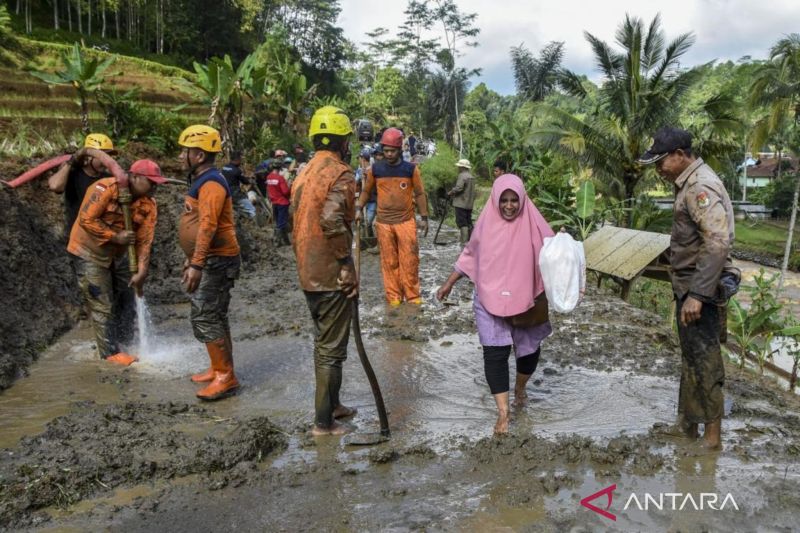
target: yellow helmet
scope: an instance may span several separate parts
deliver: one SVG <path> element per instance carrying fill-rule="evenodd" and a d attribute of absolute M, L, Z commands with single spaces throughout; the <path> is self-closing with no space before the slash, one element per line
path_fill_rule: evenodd
<path fill-rule="evenodd" d="M 86 136 L 84 144 L 84 148 L 92 148 L 111 152 L 115 151 L 112 140 L 104 134 L 97 133 L 93 133 Z"/>
<path fill-rule="evenodd" d="M 309 128 L 309 138 L 313 138 L 315 135 L 324 134 L 343 136 L 353 133 L 351 122 L 343 110 L 334 106 L 324 106 L 316 111 L 312 117 Z"/>
<path fill-rule="evenodd" d="M 218 131 L 212 127 L 205 125 L 193 125 L 188 127 L 179 135 L 178 145 L 188 148 L 197 148 L 209 153 L 217 153 L 222 151 L 222 144 L 220 135 Z"/>

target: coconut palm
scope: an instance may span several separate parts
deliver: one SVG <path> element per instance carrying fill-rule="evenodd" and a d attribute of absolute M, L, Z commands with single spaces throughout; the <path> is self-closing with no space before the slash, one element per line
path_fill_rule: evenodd
<path fill-rule="evenodd" d="M 627 16 L 616 32 L 616 41 L 621 49 L 617 50 L 588 32 L 584 34 L 592 48 L 603 80 L 599 93 L 599 102 L 594 111 L 584 116 L 575 116 L 552 105 L 538 104 L 537 109 L 546 115 L 548 124 L 536 130 L 535 135 L 549 147 L 577 159 L 584 165 L 592 169 L 595 177 L 605 183 L 607 191 L 614 197 L 632 201 L 636 196 L 636 188 L 645 174 L 645 169 L 636 160 L 648 147 L 650 137 L 655 130 L 667 124 L 675 124 L 683 96 L 700 75 L 698 69 L 686 70 L 680 69 L 680 60 L 695 41 L 692 33 L 682 34 L 667 44 L 658 15 L 646 27 L 641 19 Z M 567 72 L 558 82 L 569 93 L 585 101 L 588 94 L 580 78 L 575 74 Z"/>
<path fill-rule="evenodd" d="M 761 107 L 767 109 L 767 115 L 757 122 L 752 139 L 753 149 L 761 148 L 771 137 L 780 157 L 783 150 L 787 148 L 796 154 L 800 148 L 800 129 L 797 125 L 800 121 L 800 34 L 792 34 L 781 39 L 771 48 L 769 60 L 756 71 L 755 78 L 750 88 L 750 104 L 754 107 Z M 800 175 L 794 190 L 789 228 L 782 265 L 781 277 L 778 288 L 781 289 L 786 275 L 791 248 L 800 192 Z"/>
<path fill-rule="evenodd" d="M 89 95 L 95 93 L 105 83 L 104 73 L 116 59 L 113 55 L 102 62 L 95 58 L 87 59 L 84 55 L 77 41 L 70 50 L 62 53 L 61 59 L 64 69 L 56 72 L 34 71 L 29 72 L 34 76 L 49 84 L 70 85 L 74 87 L 78 94 L 83 133 L 87 135 L 90 131 L 88 101 Z"/>
<path fill-rule="evenodd" d="M 564 73 L 561 66 L 564 43 L 554 41 L 547 44 L 540 52 L 538 57 L 534 57 L 532 53 L 523 45 L 512 47 L 511 56 L 513 70 L 518 95 L 529 101 L 542 101 L 549 94 L 554 91 Z"/>

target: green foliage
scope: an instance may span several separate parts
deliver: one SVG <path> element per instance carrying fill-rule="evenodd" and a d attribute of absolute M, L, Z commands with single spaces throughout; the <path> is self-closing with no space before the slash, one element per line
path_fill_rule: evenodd
<path fill-rule="evenodd" d="M 85 135 L 89 133 L 89 122 L 88 95 L 98 90 L 105 82 L 104 74 L 114 61 L 114 56 L 109 57 L 102 61 L 95 58 L 86 58 L 77 42 L 72 47 L 69 53 L 65 51 L 61 57 L 63 69 L 52 73 L 43 71 L 31 70 L 30 74 L 49 84 L 70 85 L 74 87 L 78 94 L 80 106 L 80 114 Z"/>
<path fill-rule="evenodd" d="M 760 372 L 763 373 L 764 362 L 772 356 L 771 342 L 774 335 L 784 328 L 780 315 L 783 305 L 777 301 L 775 284 L 779 276 L 778 274 L 768 277 L 762 267 L 758 275 L 754 277 L 755 286 L 742 288 L 751 295 L 751 306 L 747 309 L 735 298 L 730 299 L 728 307 L 728 328 L 739 347 L 739 362 L 740 368 L 744 368 L 747 354 L 756 354 Z"/>
<path fill-rule="evenodd" d="M 11 21 L 11 17 L 5 4 L 0 4 L 0 42 L 4 42 L 8 36 L 12 34 Z"/>
<path fill-rule="evenodd" d="M 784 338 L 783 347 L 785 351 L 793 360 L 793 364 L 789 384 L 789 391 L 794 391 L 796 385 L 798 380 L 798 368 L 800 365 L 800 320 L 791 314 L 786 317 L 783 328 L 778 333 Z"/>
<path fill-rule="evenodd" d="M 537 205 L 553 228 L 564 227 L 576 236 L 578 240 L 583 241 L 589 236 L 596 227 L 601 226 L 605 222 L 610 205 L 597 204 L 595 196 L 595 187 L 591 179 L 583 182 L 578 186 L 576 191 L 555 196 L 543 191 L 537 196 Z"/>
<path fill-rule="evenodd" d="M 456 163 L 458 159 L 456 152 L 450 146 L 445 143 L 437 143 L 437 152 L 434 156 L 427 159 L 420 165 L 420 170 L 430 202 L 437 198 L 442 197 L 445 191 L 453 186 L 457 177 Z"/>
<path fill-rule="evenodd" d="M 163 152 L 173 152 L 177 150 L 177 139 L 180 133 L 188 124 L 187 120 L 179 114 L 180 108 L 169 111 L 155 108 L 138 101 L 139 90 L 134 89 L 121 93 L 113 89 L 109 91 L 98 91 L 97 100 L 105 115 L 106 122 L 114 139 L 121 143 L 129 141 L 140 141 L 157 147 Z"/>
<path fill-rule="evenodd" d="M 607 192 L 619 199 L 631 200 L 646 170 L 635 161 L 648 146 L 650 135 L 663 124 L 675 123 L 680 105 L 688 89 L 700 77 L 697 69 L 687 71 L 680 68 L 680 60 L 694 42 L 692 34 L 684 34 L 667 43 L 657 15 L 646 28 L 641 19 L 627 16 L 617 31 L 617 41 L 622 49 L 616 50 L 587 31 L 585 35 L 594 52 L 602 76 L 606 80 L 600 89 L 599 105 L 592 113 L 584 117 L 577 116 L 549 104 L 538 104 L 538 111 L 548 117 L 548 124 L 537 129 L 537 138 L 548 147 L 578 159 L 586 168 L 591 168 L 596 178 L 606 183 Z M 569 93 L 582 99 L 591 97 L 578 75 L 569 74 L 562 83 Z"/>

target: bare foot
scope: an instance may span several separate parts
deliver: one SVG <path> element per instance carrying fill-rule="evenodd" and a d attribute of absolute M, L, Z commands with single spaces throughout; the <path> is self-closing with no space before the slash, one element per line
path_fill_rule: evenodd
<path fill-rule="evenodd" d="M 334 408 L 333 417 L 336 419 L 346 418 L 354 416 L 357 412 L 357 408 L 345 406 L 341 404 Z"/>
<path fill-rule="evenodd" d="M 346 434 L 351 430 L 346 426 L 335 421 L 329 428 L 322 428 L 318 426 L 314 425 L 310 432 L 312 436 L 338 436 Z"/>
<path fill-rule="evenodd" d="M 509 423 L 509 412 L 500 412 L 497 419 L 494 430 L 494 434 L 504 434 L 508 433 Z"/>

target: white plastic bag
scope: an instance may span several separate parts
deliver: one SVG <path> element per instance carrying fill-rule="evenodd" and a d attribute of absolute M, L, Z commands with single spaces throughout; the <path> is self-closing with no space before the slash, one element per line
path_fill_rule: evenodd
<path fill-rule="evenodd" d="M 544 238 L 544 244 L 539 257 L 539 264 L 544 286 L 550 309 L 560 313 L 569 313 L 576 307 L 584 293 L 586 284 L 585 257 L 582 243 L 574 240 L 568 233 L 560 232 L 553 237 Z"/>

